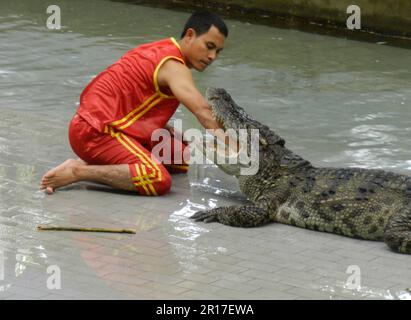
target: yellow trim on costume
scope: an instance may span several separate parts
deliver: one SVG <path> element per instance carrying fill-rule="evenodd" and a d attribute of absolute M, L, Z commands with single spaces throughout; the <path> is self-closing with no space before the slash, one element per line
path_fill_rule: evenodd
<path fill-rule="evenodd" d="M 182 53 L 182 51 L 180 45 L 176 40 L 174 37 L 171 37 L 170 39 L 176 46 L 179 50 L 182 56 L 183 56 Z"/>
<path fill-rule="evenodd" d="M 123 134 L 121 134 L 122 138 L 124 138 L 132 147 L 136 149 L 133 153 L 149 168 L 153 171 L 151 174 L 147 174 L 147 173 L 144 166 L 142 166 L 143 173 L 141 182 L 143 186 L 147 184 L 153 194 L 153 195 L 157 195 L 157 193 L 153 185 L 151 185 L 155 182 L 161 182 L 162 180 L 162 173 L 155 162 L 152 162 L 145 153 L 140 150 L 133 142 L 129 140 L 127 136 Z M 144 176 L 146 177 L 145 181 L 143 180 Z M 154 180 L 149 179 L 154 177 Z M 139 155 L 135 153 L 140 153 Z"/>
<path fill-rule="evenodd" d="M 132 177 L 133 181 L 138 180 L 142 183 L 132 183 L 136 186 L 142 185 L 147 194 L 150 195 L 150 193 L 146 186 L 148 185 L 153 194 L 158 195 L 153 185 L 152 186 L 153 182 L 157 182 L 162 181 L 162 174 L 156 163 L 151 161 L 145 153 L 141 151 L 139 147 L 129 140 L 128 137 L 120 132 L 115 132 L 113 128 L 106 126 L 107 130 L 110 130 L 110 135 L 118 140 L 122 145 L 139 159 L 143 162 L 143 164 L 149 168 L 153 171 L 151 174 L 147 174 L 144 166 L 142 166 L 142 170 L 146 178 L 145 182 L 137 164 L 136 165 L 137 177 Z M 150 181 L 152 180 L 150 178 L 156 177 L 157 175 L 157 180 Z"/>
<path fill-rule="evenodd" d="M 158 74 L 159 70 L 164 63 L 170 59 L 178 60 L 185 65 L 185 61 L 181 58 L 176 56 L 165 56 L 156 67 L 153 76 L 153 81 L 156 92 L 133 110 L 121 119 L 112 122 L 108 125 L 118 128 L 119 130 L 123 130 L 131 125 L 157 104 L 163 99 L 175 99 L 174 95 L 168 95 L 161 92 L 158 82 Z M 181 46 L 172 36 L 170 39 L 173 43 L 179 50 L 182 56 Z M 108 128 L 105 128 L 105 133 L 108 133 Z M 139 112 L 136 116 L 134 115 Z"/>
<path fill-rule="evenodd" d="M 126 115 L 126 116 L 121 119 L 110 123 L 111 126 L 116 126 L 129 120 L 129 118 L 133 116 L 135 113 L 139 111 L 143 108 L 153 100 L 158 97 L 158 93 L 157 92 L 151 96 L 147 99 L 141 104 L 132 111 Z"/>
<path fill-rule="evenodd" d="M 148 157 L 145 153 L 140 150 L 138 146 L 137 146 L 131 141 L 130 141 L 126 135 L 122 134 L 123 138 L 139 152 L 140 152 L 140 155 L 145 159 L 142 159 L 143 163 L 147 165 L 151 170 L 152 168 L 151 163 L 154 167 L 156 172 L 154 172 L 149 176 L 151 177 L 157 175 L 154 173 L 157 173 L 158 179 L 157 181 L 162 181 L 162 175 L 161 171 L 158 167 L 156 163 L 150 159 Z"/>
<path fill-rule="evenodd" d="M 152 169 L 152 163 L 156 169 L 158 169 L 154 171 L 159 171 L 161 172 L 154 163 L 150 162 L 150 160 L 147 161 L 147 157 L 145 157 L 145 154 L 123 134 L 119 133 L 118 134 L 120 135 L 117 137 L 121 143 L 132 153 L 136 156 L 147 166 L 151 169 Z M 154 172 L 149 176 L 152 177 L 156 176 L 156 172 Z M 121 139 L 125 139 L 130 145 L 129 145 Z M 159 180 L 157 181 L 161 181 L 161 174 L 160 175 Z"/>
<path fill-rule="evenodd" d="M 144 109 L 140 112 L 133 118 L 123 125 L 119 127 L 116 127 L 120 130 L 122 130 L 130 126 L 131 125 L 140 118 L 147 112 L 162 100 L 164 99 L 161 97 L 159 97 L 150 104 Z"/>
<path fill-rule="evenodd" d="M 157 196 L 158 195 L 153 185 L 152 184 L 151 180 L 148 179 L 153 176 L 153 173 L 147 175 L 146 166 L 141 166 L 142 174 L 140 171 L 138 166 L 137 168 L 137 164 L 135 164 L 137 173 L 138 173 L 138 176 L 132 178 L 133 181 L 140 181 L 138 182 L 133 182 L 134 185 L 138 187 L 139 186 L 143 186 L 147 193 L 150 195 L 147 190 L 146 185 L 148 185 L 148 186 L 153 194 L 153 195 Z"/>
<path fill-rule="evenodd" d="M 166 56 L 166 57 L 162 59 L 158 65 L 157 65 L 153 75 L 153 81 L 155 88 L 156 92 L 162 97 L 166 99 L 173 99 L 176 97 L 167 95 L 161 92 L 158 83 L 158 73 L 160 68 L 167 60 L 172 59 L 177 60 L 181 62 L 185 65 L 185 64 L 184 60 L 176 56 Z"/>
<path fill-rule="evenodd" d="M 135 166 L 138 177 L 135 177 L 141 181 L 141 183 L 134 183 L 134 186 L 141 186 L 141 184 L 143 188 L 148 196 L 150 196 L 150 194 L 149 190 L 148 190 L 146 185 L 143 180 L 141 174 L 139 167 L 136 163 Z M 135 180 L 135 178 L 131 179 L 134 180 Z"/>
<path fill-rule="evenodd" d="M 153 185 L 152 184 L 151 180 L 148 179 L 148 176 L 146 171 L 146 167 L 142 165 L 143 177 L 146 177 L 146 181 L 150 189 L 153 194 L 153 195 L 157 196 L 158 195 Z"/>
<path fill-rule="evenodd" d="M 122 138 L 123 135 L 119 132 L 116 133 L 111 126 L 110 128 L 109 126 L 110 131 L 110 135 L 118 140 L 122 145 L 139 159 L 146 165 L 147 165 L 151 168 L 152 168 L 151 165 L 146 162 L 145 159 L 142 159 L 141 155 L 140 155 L 128 145 L 127 144 Z M 137 180 L 141 180 L 142 179 L 138 177 L 142 175 L 141 174 L 138 166 L 135 163 L 136 170 L 138 175 Z M 146 191 L 148 195 L 150 195 L 149 191 L 145 188 Z M 135 148 L 138 148 L 133 144 L 131 145 Z M 153 172 L 154 174 L 156 173 L 154 172 Z M 133 176 L 132 179 L 134 178 Z"/>

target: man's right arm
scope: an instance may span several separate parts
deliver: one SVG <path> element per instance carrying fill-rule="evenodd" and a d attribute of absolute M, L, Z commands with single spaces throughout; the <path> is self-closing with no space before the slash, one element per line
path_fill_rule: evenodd
<path fill-rule="evenodd" d="M 206 100 L 196 88 L 191 72 L 185 65 L 175 60 L 168 60 L 160 69 L 158 76 L 158 81 L 159 85 L 169 87 L 175 97 L 189 110 L 193 113 L 204 128 L 209 129 L 222 129 L 219 123 L 214 119 L 209 105 Z M 219 138 L 223 138 L 220 135 Z"/>

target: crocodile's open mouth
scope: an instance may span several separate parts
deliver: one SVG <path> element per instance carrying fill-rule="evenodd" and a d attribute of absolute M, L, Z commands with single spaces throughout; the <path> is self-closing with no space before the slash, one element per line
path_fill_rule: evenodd
<path fill-rule="evenodd" d="M 216 120 L 221 128 L 223 128 L 223 130 L 226 130 L 226 128 L 224 120 L 220 114 L 217 111 L 213 102 L 213 100 L 208 100 L 209 104 L 211 107 L 212 115 L 214 119 L 215 120 Z"/>
<path fill-rule="evenodd" d="M 221 105 L 221 101 L 223 101 L 220 90 L 219 89 L 211 88 L 207 88 L 206 93 L 206 98 L 211 108 L 214 119 L 218 122 L 221 127 L 225 130 L 227 129 L 226 127 L 225 120 L 222 115 Z"/>
<path fill-rule="evenodd" d="M 268 127 L 264 127 L 260 123 L 249 116 L 242 107 L 236 104 L 228 92 L 222 88 L 207 88 L 206 97 L 211 109 L 214 118 L 220 125 L 226 139 L 225 143 L 219 139 L 210 138 L 207 142 L 214 141 L 207 144 L 205 149 L 207 158 L 217 164 L 224 172 L 234 175 L 239 175 L 244 168 L 248 170 L 252 164 L 252 170 L 259 167 L 253 163 L 258 163 L 260 146 L 267 146 L 267 141 L 259 133 L 261 127 L 265 132 L 269 133 Z M 217 132 L 216 136 L 221 136 Z M 250 174 L 249 171 L 245 174 Z"/>
<path fill-rule="evenodd" d="M 206 98 L 211 108 L 212 112 L 215 119 L 221 126 L 225 130 L 232 129 L 236 131 L 241 128 L 246 129 L 254 128 L 256 124 L 254 120 L 250 118 L 244 110 L 244 109 L 237 105 L 234 101 L 230 95 L 225 89 L 219 88 L 213 88 L 209 87 L 206 91 Z"/>
<path fill-rule="evenodd" d="M 236 128 L 240 127 L 240 124 L 234 120 L 240 119 L 238 115 L 237 105 L 233 105 L 233 101 L 227 92 L 223 89 L 207 88 L 206 95 L 207 100 L 211 108 L 212 114 L 214 118 L 219 124 L 223 131 L 231 138 L 228 146 L 218 139 L 215 139 L 215 144 L 211 143 L 211 136 L 208 142 L 207 147 L 215 156 L 227 158 L 231 158 L 238 157 L 239 153 L 238 146 L 238 136 Z"/>
<path fill-rule="evenodd" d="M 212 113 L 214 118 L 218 123 L 220 126 L 221 127 L 225 130 L 226 128 L 224 124 L 224 121 L 214 113 L 214 110 Z"/>

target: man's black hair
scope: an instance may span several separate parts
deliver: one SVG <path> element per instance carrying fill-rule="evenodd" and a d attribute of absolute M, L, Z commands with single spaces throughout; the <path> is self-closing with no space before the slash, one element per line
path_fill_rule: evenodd
<path fill-rule="evenodd" d="M 228 29 L 226 25 L 222 19 L 217 15 L 210 12 L 204 11 L 197 11 L 192 14 L 186 23 L 180 38 L 183 38 L 190 27 L 195 30 L 197 37 L 207 32 L 213 25 L 226 37 L 228 36 Z"/>

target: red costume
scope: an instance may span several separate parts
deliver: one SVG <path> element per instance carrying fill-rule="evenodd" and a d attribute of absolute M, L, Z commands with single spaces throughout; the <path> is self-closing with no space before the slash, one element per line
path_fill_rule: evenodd
<path fill-rule="evenodd" d="M 70 125 L 69 135 L 72 148 L 78 156 L 89 164 L 107 165 L 114 164 L 129 164 L 130 174 L 138 192 L 145 195 L 157 195 L 165 193 L 171 188 L 171 177 L 165 167 L 157 159 L 152 159 L 150 151 L 155 145 L 151 140 L 151 135 L 154 130 L 164 127 L 177 109 L 179 102 L 169 90 L 160 90 L 157 79 L 158 72 L 163 63 L 171 58 L 185 64 L 179 45 L 174 38 L 169 38 L 140 46 L 129 51 L 116 62 L 98 75 L 85 88 L 80 97 L 80 105 Z M 169 171 L 185 172 L 188 170 L 188 164 L 170 166 Z M 182 141 L 177 142 L 172 139 L 171 144 L 183 152 L 186 145 Z"/>

